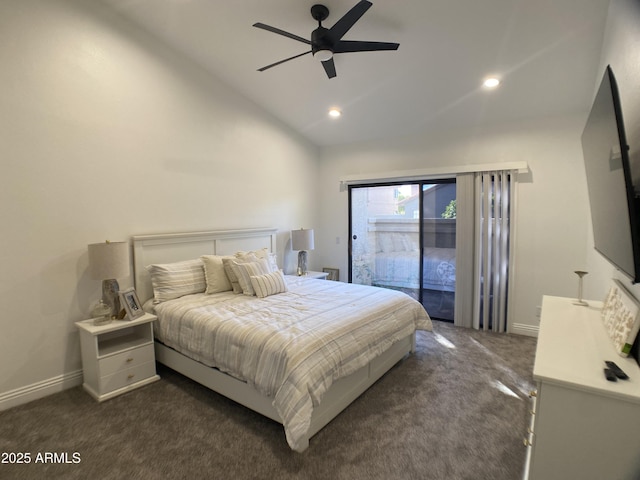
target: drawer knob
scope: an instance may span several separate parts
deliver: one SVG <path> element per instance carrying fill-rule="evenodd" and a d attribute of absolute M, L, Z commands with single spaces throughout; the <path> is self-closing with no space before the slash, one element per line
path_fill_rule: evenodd
<path fill-rule="evenodd" d="M 133 379 L 135 375 L 133 374 L 129 374 L 127 377 L 128 380 L 132 379 L 132 377 Z"/>
<path fill-rule="evenodd" d="M 126 361 L 128 363 L 132 362 L 134 359 L 130 357 L 131 358 L 127 358 Z"/>
<path fill-rule="evenodd" d="M 529 392 L 529 396 L 532 397 L 537 397 L 537 390 L 532 390 Z"/>

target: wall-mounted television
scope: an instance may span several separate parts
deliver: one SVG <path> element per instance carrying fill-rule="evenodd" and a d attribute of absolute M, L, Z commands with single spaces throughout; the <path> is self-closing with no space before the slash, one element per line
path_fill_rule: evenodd
<path fill-rule="evenodd" d="M 582 145 L 587 179 L 595 248 L 599 252 L 616 267 L 636 283 L 640 281 L 640 222 L 638 216 L 640 210 L 632 179 L 628 145 L 625 133 L 618 89 L 612 69 L 609 65 L 604 74 L 582 135 Z"/>

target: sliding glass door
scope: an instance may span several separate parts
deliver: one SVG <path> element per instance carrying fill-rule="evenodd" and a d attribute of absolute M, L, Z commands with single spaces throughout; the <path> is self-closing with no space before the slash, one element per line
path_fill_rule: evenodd
<path fill-rule="evenodd" d="M 456 264 L 456 182 L 446 182 L 422 184 L 422 264 L 422 296 L 421 301 L 430 315 L 434 318 L 450 321 L 454 320 Z"/>
<path fill-rule="evenodd" d="M 349 282 L 389 288 L 403 291 L 422 303 L 432 318 L 453 321 L 455 290 L 455 201 L 456 189 L 454 179 L 435 182 L 424 182 L 353 186 L 349 188 L 350 215 L 349 272 Z"/>

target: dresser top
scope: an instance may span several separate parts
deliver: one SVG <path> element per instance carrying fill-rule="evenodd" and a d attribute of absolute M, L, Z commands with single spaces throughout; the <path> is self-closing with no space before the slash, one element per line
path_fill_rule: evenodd
<path fill-rule="evenodd" d="M 545 296 L 543 300 L 541 321 L 533 375 L 535 380 L 553 383 L 573 388 L 640 403 L 640 368 L 633 357 L 626 358 L 617 354 L 604 326 L 601 316 L 602 302 L 589 301 L 587 306 L 580 306 L 573 303 L 575 299 L 559 297 Z M 605 360 L 612 360 L 630 376 L 629 380 L 607 381 L 604 376 Z"/>

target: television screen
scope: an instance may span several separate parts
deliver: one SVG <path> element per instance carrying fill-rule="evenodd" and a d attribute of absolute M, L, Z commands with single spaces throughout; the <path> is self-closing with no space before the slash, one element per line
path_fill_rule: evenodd
<path fill-rule="evenodd" d="M 635 196 L 631 177 L 628 151 L 616 81 L 611 68 L 607 67 L 596 96 L 582 136 L 582 142 L 593 228 L 595 249 L 635 282 L 639 281 L 639 255 L 638 220 L 636 212 Z"/>

